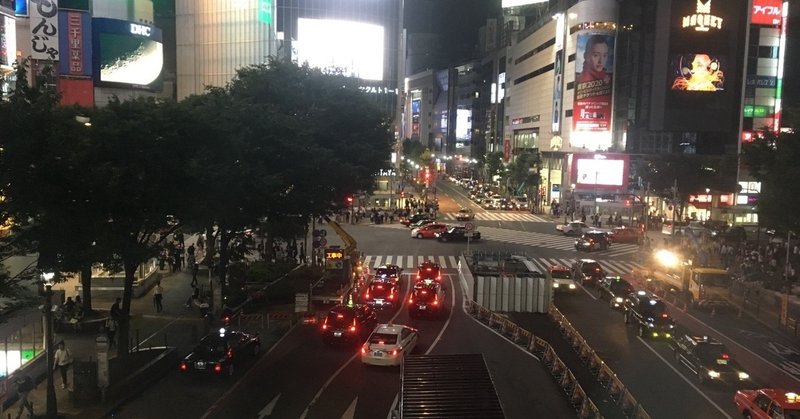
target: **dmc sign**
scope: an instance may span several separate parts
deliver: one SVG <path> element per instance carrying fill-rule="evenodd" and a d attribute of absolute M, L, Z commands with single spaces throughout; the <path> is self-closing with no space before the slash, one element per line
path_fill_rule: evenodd
<path fill-rule="evenodd" d="M 688 16 L 683 16 L 681 21 L 683 29 L 692 28 L 696 31 L 707 32 L 712 28 L 719 30 L 722 29 L 723 18 L 711 14 L 711 4 L 712 0 L 708 0 L 704 2 L 701 0 L 697 0 L 696 7 L 696 13 Z"/>
<path fill-rule="evenodd" d="M 148 26 L 132 23 L 130 25 L 130 32 L 131 34 L 144 36 L 150 37 L 151 33 L 151 28 Z"/>
<path fill-rule="evenodd" d="M 782 13 L 782 5 L 781 0 L 753 0 L 753 7 L 751 17 L 751 24 L 772 25 L 780 25 Z"/>

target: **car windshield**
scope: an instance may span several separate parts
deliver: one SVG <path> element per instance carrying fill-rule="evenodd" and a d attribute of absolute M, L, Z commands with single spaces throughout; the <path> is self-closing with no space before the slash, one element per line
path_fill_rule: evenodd
<path fill-rule="evenodd" d="M 352 323 L 353 319 L 352 313 L 342 312 L 330 312 L 327 317 L 327 323 L 331 325 L 341 326 L 346 325 Z"/>
<path fill-rule="evenodd" d="M 598 262 L 593 262 L 591 263 L 587 263 L 583 264 L 582 268 L 582 272 L 586 274 L 590 274 L 597 273 L 601 272 L 602 270 Z"/>
<path fill-rule="evenodd" d="M 718 344 L 710 344 L 706 343 L 698 345 L 696 352 L 697 355 L 704 364 L 712 364 L 727 365 L 729 361 L 726 348 L 722 345 Z"/>
<path fill-rule="evenodd" d="M 219 338 L 210 338 L 206 337 L 195 347 L 194 352 L 198 354 L 211 354 L 223 352 L 226 350 L 226 345 L 225 341 Z"/>
<path fill-rule="evenodd" d="M 383 268 L 378 268 L 376 271 L 376 277 L 389 276 L 394 276 L 398 275 L 397 268 L 393 267 L 385 267 Z"/>
<path fill-rule="evenodd" d="M 664 302 L 656 300 L 646 300 L 642 302 L 642 308 L 643 312 L 646 316 L 655 318 L 664 317 L 661 315 L 667 314 L 667 308 Z"/>
<path fill-rule="evenodd" d="M 555 270 L 551 271 L 551 277 L 555 279 L 571 279 L 571 275 L 569 271 L 563 270 Z"/>
<path fill-rule="evenodd" d="M 369 344 L 376 344 L 391 345 L 397 343 L 397 334 L 381 333 L 373 333 L 369 339 Z"/>
<path fill-rule="evenodd" d="M 626 294 L 633 292 L 633 288 L 627 281 L 623 280 L 616 280 L 611 283 L 609 287 L 611 291 L 615 294 L 619 295 Z"/>
<path fill-rule="evenodd" d="M 517 202 L 523 203 L 527 202 L 527 198 L 523 197 L 518 197 L 516 198 Z"/>

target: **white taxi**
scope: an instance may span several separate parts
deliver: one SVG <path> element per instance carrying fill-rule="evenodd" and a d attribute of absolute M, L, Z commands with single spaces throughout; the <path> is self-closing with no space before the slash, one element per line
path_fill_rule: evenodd
<path fill-rule="evenodd" d="M 391 324 L 379 324 L 374 330 L 361 348 L 361 359 L 362 363 L 367 365 L 388 366 L 399 366 L 406 354 L 411 353 L 417 344 L 419 337 L 417 330 L 408 326 Z"/>

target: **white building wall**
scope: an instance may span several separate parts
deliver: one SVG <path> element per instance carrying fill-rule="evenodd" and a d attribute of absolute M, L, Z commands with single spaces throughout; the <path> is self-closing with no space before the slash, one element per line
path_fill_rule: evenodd
<path fill-rule="evenodd" d="M 203 93 L 205 86 L 224 86 L 234 77 L 238 69 L 251 65 L 266 63 L 269 57 L 275 55 L 275 24 L 258 21 L 259 0 L 242 0 L 231 2 L 224 2 L 216 0 L 176 0 L 177 94 L 179 100 L 189 95 Z M 273 2 L 273 20 L 275 15 Z"/>

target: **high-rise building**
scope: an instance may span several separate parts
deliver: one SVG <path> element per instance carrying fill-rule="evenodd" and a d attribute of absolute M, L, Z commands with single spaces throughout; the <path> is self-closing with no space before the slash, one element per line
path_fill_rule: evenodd
<path fill-rule="evenodd" d="M 233 0 L 229 1 L 209 0 L 176 0 L 175 9 L 175 19 L 177 66 L 177 98 L 181 99 L 189 95 L 202 93 L 206 86 L 224 87 L 235 75 L 238 69 L 246 66 L 266 63 L 270 57 L 277 54 L 277 46 L 275 16 L 275 5 L 273 0 Z"/>

